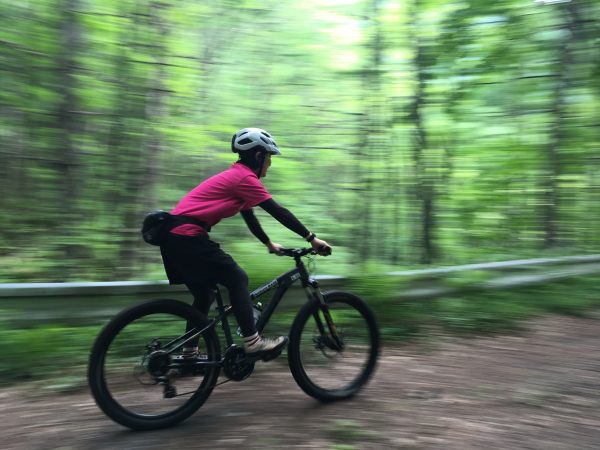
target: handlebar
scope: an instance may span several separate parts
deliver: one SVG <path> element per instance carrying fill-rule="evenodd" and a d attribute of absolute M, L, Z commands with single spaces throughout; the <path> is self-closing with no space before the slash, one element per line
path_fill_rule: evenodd
<path fill-rule="evenodd" d="M 282 256 L 297 257 L 301 257 L 305 256 L 309 254 L 316 254 L 316 250 L 315 252 L 312 248 L 282 248 L 280 253 L 278 255 Z"/>
<path fill-rule="evenodd" d="M 280 256 L 287 256 L 291 257 L 298 258 L 305 256 L 309 254 L 313 254 L 314 255 L 319 253 L 312 248 L 282 248 L 280 253 L 277 254 Z M 328 253 L 331 254 L 331 252 Z"/>

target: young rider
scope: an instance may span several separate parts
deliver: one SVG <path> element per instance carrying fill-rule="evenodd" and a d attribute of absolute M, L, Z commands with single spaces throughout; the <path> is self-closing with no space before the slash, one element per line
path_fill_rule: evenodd
<path fill-rule="evenodd" d="M 252 304 L 248 289 L 248 277 L 242 268 L 209 237 L 208 231 L 221 220 L 240 212 L 252 234 L 262 242 L 271 253 L 278 253 L 283 246 L 271 241 L 254 215 L 253 208 L 259 206 L 285 226 L 309 242 L 320 255 L 331 254 L 331 246 L 311 232 L 288 210 L 275 201 L 260 181 L 266 175 L 271 163 L 271 156 L 281 154 L 270 134 L 259 128 L 244 128 L 233 135 L 231 146 L 232 151 L 239 154 L 239 159 L 230 168 L 207 179 L 183 197 L 172 211 L 173 215 L 191 217 L 204 225 L 185 223 L 172 228 L 166 241 L 161 247 L 164 265 L 171 284 L 185 284 L 194 296 L 194 304 L 202 313 L 207 314 L 212 300 L 212 285 L 219 283 L 228 289 L 231 304 L 243 336 L 245 353 L 265 357 L 281 350 L 287 343 L 287 337 L 267 338 L 258 335 L 255 325 Z M 192 356 L 197 352 L 197 348 L 187 347 L 183 354 Z"/>

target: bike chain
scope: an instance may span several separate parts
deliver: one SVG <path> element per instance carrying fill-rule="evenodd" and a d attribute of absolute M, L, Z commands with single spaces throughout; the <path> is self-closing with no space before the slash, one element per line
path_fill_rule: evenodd
<path fill-rule="evenodd" d="M 219 383 L 215 384 L 214 388 L 215 387 L 217 387 L 224 384 L 229 382 L 233 380 L 228 378 L 223 381 Z"/>
<path fill-rule="evenodd" d="M 195 393 L 196 391 L 190 391 L 188 392 L 183 393 L 179 394 L 177 394 L 173 397 L 175 397 L 183 396 Z M 215 388 L 219 386 L 228 382 L 233 381 L 230 379 L 225 379 L 225 380 L 221 382 L 214 385 Z"/>

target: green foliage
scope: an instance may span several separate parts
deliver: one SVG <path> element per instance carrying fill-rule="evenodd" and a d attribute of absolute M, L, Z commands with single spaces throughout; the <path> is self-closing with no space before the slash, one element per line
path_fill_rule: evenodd
<path fill-rule="evenodd" d="M 405 340 L 430 333 L 432 329 L 440 328 L 448 332 L 463 334 L 504 332 L 520 327 L 524 321 L 537 315 L 552 313 L 576 315 L 585 315 L 591 310 L 600 306 L 600 298 L 597 285 L 598 277 L 578 277 L 545 285 L 512 289 L 508 291 L 482 291 L 464 282 L 470 277 L 464 277 L 460 283 L 452 283 L 453 287 L 460 287 L 462 293 L 433 300 L 415 300 L 397 301 L 398 294 L 410 288 L 405 279 L 400 282 L 392 278 L 366 276 L 355 280 L 351 289 L 362 295 L 375 310 L 384 336 L 389 340 Z M 473 279 L 478 282 L 491 276 L 483 276 L 477 271 Z"/>
<path fill-rule="evenodd" d="M 83 375 L 92 343 L 98 331 L 97 327 L 81 327 L 58 325 L 42 325 L 29 328 L 16 329 L 5 321 L 0 321 L 0 350 L 4 356 L 0 362 L 0 377 L 3 383 L 9 383 L 18 380 L 22 381 L 28 379 L 77 377 L 79 385 L 84 384 Z"/>
<path fill-rule="evenodd" d="M 491 333 L 508 330 L 516 327 L 522 321 L 533 315 L 534 311 L 540 313 L 523 301 L 523 297 L 518 293 L 499 295 L 481 293 L 470 297 L 459 297 L 443 298 L 437 301 L 434 310 L 435 317 L 441 325 L 447 330 L 459 333 Z"/>
<path fill-rule="evenodd" d="M 361 424 L 352 420 L 338 419 L 330 423 L 325 430 L 333 439 L 344 441 L 352 441 L 367 440 L 374 437 L 376 433 L 361 426 Z M 337 449 L 353 449 L 353 446 L 346 444 L 338 444 L 331 447 Z"/>
<path fill-rule="evenodd" d="M 490 271 L 480 270 L 468 270 L 470 271 L 455 272 L 443 277 L 441 281 L 443 285 L 454 288 L 463 289 L 468 289 L 493 278 L 498 275 Z"/>
<path fill-rule="evenodd" d="M 583 316 L 600 309 L 599 276 L 592 276 L 574 278 L 541 286 L 522 288 L 508 291 L 482 292 L 473 291 L 432 301 L 426 300 L 398 301 L 397 293 L 407 287 L 402 281 L 398 284 L 397 280 L 387 283 L 382 279 L 375 284 L 372 277 L 365 276 L 363 284 L 358 277 L 348 290 L 361 294 L 375 311 L 385 345 L 415 339 L 432 339 L 441 332 L 467 336 L 514 331 L 525 326 L 525 321 L 536 316 L 556 313 Z M 90 348 L 99 331 L 99 325 L 77 324 L 45 324 L 23 328 L 5 319 L 0 322 L 0 350 L 4 356 L 0 361 L 0 378 L 4 384 L 28 380 L 54 380 L 50 385 L 57 389 L 76 388 L 85 385 L 85 370 Z M 265 332 L 274 335 L 287 333 L 301 303 L 294 305 L 288 303 L 289 309 L 276 311 Z M 343 424 L 336 424 L 334 433 L 340 438 L 351 431 Z"/>
<path fill-rule="evenodd" d="M 449 264 L 536 255 L 593 252 L 600 250 L 600 166 L 598 162 L 598 47 L 594 36 L 600 16 L 599 2 L 582 0 L 552 4 L 514 0 L 495 2 L 367 2 L 172 2 L 154 9 L 151 2 L 90 1 L 72 11 L 56 0 L 0 5 L 0 68 L 4 88 L 0 94 L 0 207 L 9 213 L 0 217 L 0 282 L 163 278 L 159 257 L 139 239 L 138 224 L 149 209 L 170 208 L 200 181 L 232 163 L 229 141 L 232 131 L 249 124 L 271 129 L 283 151 L 264 182 L 275 198 L 289 208 L 310 228 L 336 245 L 335 257 L 318 264 L 320 273 L 356 274 L 369 265 L 410 266 L 424 262 Z M 216 226 L 212 236 L 240 257 L 257 283 L 279 270 L 248 234 L 241 220 L 230 219 Z M 297 237 L 261 216 L 270 237 L 287 245 L 301 245 Z"/>
<path fill-rule="evenodd" d="M 372 272 L 366 272 L 361 276 L 356 276 L 350 279 L 348 290 L 364 298 L 377 313 L 377 317 L 383 335 L 388 339 L 404 339 L 413 337 L 420 333 L 429 313 L 427 304 L 420 302 L 396 302 L 398 294 L 407 289 L 412 281 L 409 277 L 391 277 L 384 274 L 378 269 Z"/>
<path fill-rule="evenodd" d="M 235 158 L 229 150 L 230 135 L 241 126 L 258 126 L 271 130 L 283 151 L 264 180 L 265 186 L 309 228 L 334 245 L 333 257 L 316 259 L 316 273 L 351 276 L 350 290 L 366 298 L 376 311 L 386 340 L 401 340 L 426 335 L 439 327 L 457 333 L 497 332 L 517 327 L 525 318 L 546 313 L 584 314 L 599 304 L 595 277 L 506 292 L 482 293 L 471 288 L 489 278 L 488 272 L 466 272 L 430 280 L 463 292 L 438 301 L 397 301 L 399 294 L 418 284 L 409 277 L 390 278 L 380 273 L 432 263 L 444 265 L 600 251 L 600 109 L 600 48 L 597 44 L 600 2 L 584 0 L 548 4 L 531 0 L 402 2 L 398 1 L 306 2 L 168 2 L 155 9 L 151 1 L 88 1 L 72 9 L 55 0 L 3 3 L 0 7 L 0 187 L 0 282 L 27 282 L 164 278 L 160 254 L 140 240 L 139 225 L 145 213 L 156 208 L 168 209 L 205 178 L 229 166 Z M 0 324 L 0 375 L 6 380 L 62 374 L 62 367 L 82 369 L 96 329 L 48 324 L 19 330 L 3 320 Z M 291 268 L 290 260 L 271 255 L 251 236 L 240 218 L 220 222 L 211 234 L 248 271 L 252 288 Z M 272 240 L 289 247 L 306 243 L 265 214 L 256 212 Z M 285 313 L 272 324 L 274 331 L 284 330 L 294 317 Z"/>

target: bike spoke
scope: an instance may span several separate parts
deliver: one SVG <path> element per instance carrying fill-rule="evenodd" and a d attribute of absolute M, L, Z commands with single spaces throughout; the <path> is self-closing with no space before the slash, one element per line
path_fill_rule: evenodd
<path fill-rule="evenodd" d="M 168 413 L 184 405 L 198 389 L 204 378 L 204 371 L 191 370 L 187 374 L 179 368 L 173 368 L 172 359 L 176 354 L 169 354 L 170 350 L 168 344 L 177 341 L 177 337 L 184 334 L 186 327 L 186 321 L 180 317 L 172 314 L 161 313 L 144 316 L 128 324 L 115 338 L 106 352 L 104 364 L 104 377 L 107 389 L 114 401 L 122 407 L 134 414 L 155 416 Z M 200 340 L 200 351 L 205 351 Z"/>
<path fill-rule="evenodd" d="M 342 348 L 338 347 L 335 339 L 331 334 L 327 326 L 322 334 L 320 330 L 319 321 L 325 323 L 322 312 L 319 312 L 319 319 L 314 316 L 309 318 L 301 335 L 300 348 L 300 357 L 303 368 L 308 378 L 319 388 L 327 390 L 337 390 L 353 384 L 361 375 L 370 358 L 372 347 L 367 324 L 359 311 L 344 303 L 332 303 L 329 308 L 332 320 L 335 325 Z"/>

